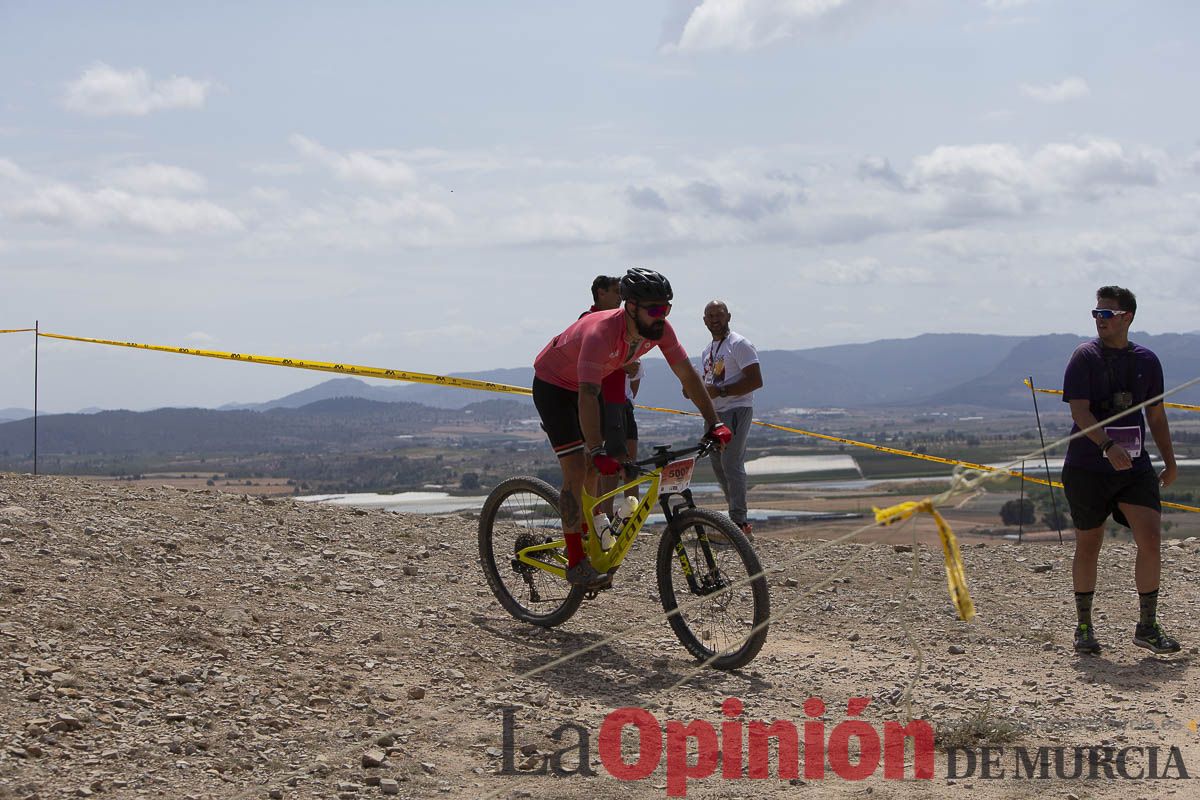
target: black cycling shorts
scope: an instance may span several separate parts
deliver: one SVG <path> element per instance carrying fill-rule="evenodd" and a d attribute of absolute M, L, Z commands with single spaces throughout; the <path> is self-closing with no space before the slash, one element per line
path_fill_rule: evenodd
<path fill-rule="evenodd" d="M 535 377 L 532 388 L 532 396 L 541 420 L 541 426 L 547 435 L 556 455 L 561 458 L 584 449 L 584 440 L 579 426 L 578 411 L 578 392 L 565 389 Z"/>
<path fill-rule="evenodd" d="M 627 400 L 624 406 L 624 425 L 625 439 L 636 441 L 639 439 L 637 426 L 634 415 L 634 407 L 632 402 Z"/>
<path fill-rule="evenodd" d="M 632 402 L 625 400 L 618 404 L 605 402 L 601 396 L 600 404 L 602 424 L 606 450 L 608 454 L 618 458 L 629 455 L 626 444 L 627 440 L 638 440 L 638 433 L 636 423 L 634 419 Z"/>
<path fill-rule="evenodd" d="M 1159 478 L 1153 469 L 1107 473 L 1096 472 L 1075 467 L 1064 467 L 1062 471 L 1062 482 L 1075 529 L 1090 530 L 1102 527 L 1110 514 L 1117 523 L 1130 528 L 1124 514 L 1119 510 L 1118 503 L 1147 507 L 1161 513 Z"/>
<path fill-rule="evenodd" d="M 560 458 L 583 449 L 585 444 L 578 422 L 578 394 L 535 377 L 533 384 L 533 398 L 544 428 L 556 454 Z M 626 439 L 637 439 L 637 429 L 634 421 L 632 404 L 627 401 L 618 404 L 607 404 L 599 397 L 599 412 L 606 452 L 618 458 L 626 455 Z"/>

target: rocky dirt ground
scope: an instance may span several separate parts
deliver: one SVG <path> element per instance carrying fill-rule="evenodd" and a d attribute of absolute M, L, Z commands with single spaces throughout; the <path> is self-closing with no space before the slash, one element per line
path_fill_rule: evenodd
<path fill-rule="evenodd" d="M 1166 543 L 1162 617 L 1186 647 L 1177 657 L 1156 658 L 1130 644 L 1136 614 L 1131 545 L 1106 546 L 1096 610 L 1105 653 L 1081 659 L 1071 651 L 1070 544 L 970 544 L 963 551 L 979 617 L 970 625 L 956 620 L 947 597 L 940 553 L 918 545 L 919 572 L 908 598 L 911 530 L 896 529 L 891 541 L 829 545 L 768 533 L 757 545 L 769 572 L 775 621 L 760 658 L 739 673 L 700 672 L 683 689 L 667 690 L 694 667 L 661 618 L 652 577 L 653 539 L 638 542 L 612 591 L 589 603 L 564 627 L 548 632 L 515 622 L 494 601 L 477 566 L 475 523 L 467 518 L 404 516 L 202 490 L 130 487 L 64 478 L 0 474 L 0 797 L 342 798 L 407 797 L 653 798 L 668 794 L 664 766 L 637 783 L 613 779 L 599 764 L 597 733 L 606 714 L 621 706 L 643 706 L 661 720 L 722 722 L 720 703 L 731 696 L 745 701 L 745 719 L 806 721 L 805 700 L 823 698 L 829 731 L 845 720 L 849 698 L 872 698 L 861 717 L 875 727 L 904 717 L 902 690 L 917 670 L 918 652 L 904 638 L 907 624 L 919 644 L 923 669 L 911 695 L 913 716 L 931 721 L 945 741 L 1031 746 L 1161 746 L 1160 772 L 1173 745 L 1188 774 L 1200 774 L 1200 694 L 1195 663 L 1200 643 L 1200 542 Z M 1095 778 L 1014 780 L 1012 755 L 1005 756 L 1006 778 L 947 777 L 945 755 L 939 751 L 933 780 L 885 780 L 881 769 L 867 780 L 822 779 L 707 779 L 688 782 L 688 797 L 1112 797 L 1200 797 L 1200 782 Z M 549 753 L 564 746 L 549 734 L 572 721 L 591 731 L 589 756 L 598 776 L 536 776 Z M 519 676 L 637 622 L 637 631 L 527 679 Z M 503 775 L 502 710 L 513 707 L 516 775 Z M 805 589 L 845 571 L 819 592 Z"/>

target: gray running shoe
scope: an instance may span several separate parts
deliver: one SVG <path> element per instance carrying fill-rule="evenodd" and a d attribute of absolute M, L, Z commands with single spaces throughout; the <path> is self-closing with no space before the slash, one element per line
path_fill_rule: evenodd
<path fill-rule="evenodd" d="M 612 578 L 610 574 L 597 572 L 588 559 L 584 558 L 573 567 L 569 568 L 566 573 L 566 578 L 572 586 L 581 587 L 592 591 L 607 588 L 611 585 Z"/>
<path fill-rule="evenodd" d="M 1180 643 L 1168 635 L 1157 621 L 1149 625 L 1137 624 L 1133 641 L 1136 646 L 1148 649 L 1157 654 L 1177 653 L 1182 649 Z"/>
<path fill-rule="evenodd" d="M 1094 627 L 1089 624 L 1079 624 L 1076 629 L 1074 635 L 1074 647 L 1075 651 L 1080 653 L 1097 654 L 1101 651 L 1101 646 L 1095 635 Z"/>

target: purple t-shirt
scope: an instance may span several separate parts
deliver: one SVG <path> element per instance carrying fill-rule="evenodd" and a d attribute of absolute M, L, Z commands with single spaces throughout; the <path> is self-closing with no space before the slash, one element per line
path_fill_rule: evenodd
<path fill-rule="evenodd" d="M 1098 338 L 1077 346 L 1068 363 L 1063 380 L 1063 401 L 1089 399 L 1091 412 L 1099 422 L 1111 417 L 1117 410 L 1109 405 L 1114 392 L 1130 392 L 1134 406 L 1165 391 L 1161 364 L 1156 355 L 1147 348 L 1132 343 L 1124 350 L 1103 347 Z M 1140 454 L 1133 458 L 1132 471 L 1152 469 L 1147 447 L 1145 418 L 1140 410 L 1125 415 L 1104 426 L 1107 434 L 1133 454 L 1133 448 L 1140 444 Z M 1065 466 L 1112 474 L 1115 470 L 1096 444 L 1086 437 L 1081 437 L 1070 442 L 1064 462 Z M 1074 424 L 1070 432 L 1075 435 L 1081 428 Z"/>

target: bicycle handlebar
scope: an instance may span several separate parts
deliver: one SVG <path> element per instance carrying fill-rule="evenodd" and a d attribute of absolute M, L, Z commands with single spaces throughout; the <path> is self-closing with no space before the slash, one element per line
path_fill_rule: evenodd
<path fill-rule="evenodd" d="M 705 438 L 695 445 L 677 450 L 668 450 L 656 451 L 654 455 L 646 459 L 629 463 L 629 466 L 641 468 L 651 465 L 657 468 L 666 466 L 670 462 L 691 454 L 696 453 L 699 457 L 703 457 L 711 453 L 716 446 L 716 441 Z"/>

